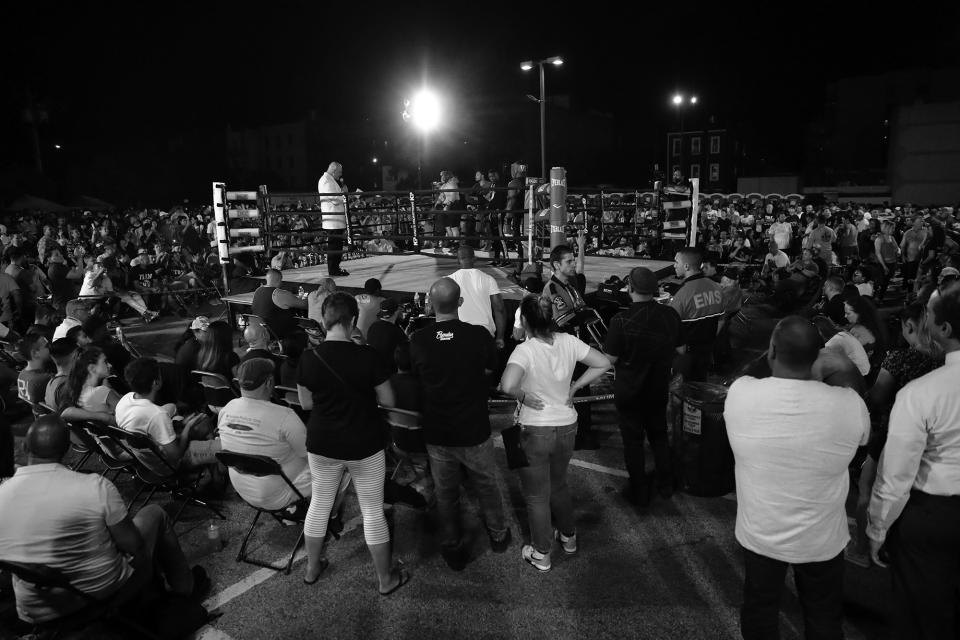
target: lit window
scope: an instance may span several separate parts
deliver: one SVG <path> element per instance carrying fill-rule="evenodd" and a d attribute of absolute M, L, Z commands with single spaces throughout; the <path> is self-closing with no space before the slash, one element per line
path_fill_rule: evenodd
<path fill-rule="evenodd" d="M 690 167 L 690 178 L 700 178 L 700 164 L 692 164 Z"/>
<path fill-rule="evenodd" d="M 710 154 L 720 154 L 720 135 L 714 135 L 710 137 Z"/>
<path fill-rule="evenodd" d="M 720 182 L 720 163 L 710 163 L 710 172 L 709 178 L 710 182 Z"/>
<path fill-rule="evenodd" d="M 700 155 L 701 151 L 701 140 L 699 137 L 691 138 L 691 155 Z"/>
<path fill-rule="evenodd" d="M 681 139 L 675 137 L 672 142 L 672 156 L 679 156 L 681 149 Z"/>

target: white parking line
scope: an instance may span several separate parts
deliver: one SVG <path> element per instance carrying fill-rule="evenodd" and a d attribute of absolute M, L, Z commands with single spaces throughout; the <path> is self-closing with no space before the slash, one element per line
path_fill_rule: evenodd
<path fill-rule="evenodd" d="M 629 478 L 629 474 L 623 470 L 604 466 L 588 462 L 574 458 L 569 461 L 571 465 L 595 471 L 609 475 L 625 478 Z"/>
<path fill-rule="evenodd" d="M 266 568 L 260 568 L 236 583 L 211 596 L 202 603 L 205 609 L 212 611 L 216 610 L 260 584 L 279 574 L 276 570 Z M 192 640 L 233 640 L 229 635 L 209 625 L 205 625 L 192 636 Z M 362 516 L 357 516 L 345 522 L 341 535 L 345 535 L 357 528 L 362 521 Z M 305 549 L 301 549 L 294 558 L 294 566 L 307 557 Z M 272 564 L 279 565 L 285 563 L 289 556 L 285 555 L 274 560 Z"/>

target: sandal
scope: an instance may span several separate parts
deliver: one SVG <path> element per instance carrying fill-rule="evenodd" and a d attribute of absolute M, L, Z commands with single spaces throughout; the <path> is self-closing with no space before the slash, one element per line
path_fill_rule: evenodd
<path fill-rule="evenodd" d="M 397 561 L 394 569 L 391 573 L 395 572 L 398 576 L 398 580 L 396 585 L 386 591 L 379 591 L 381 596 L 388 596 L 396 591 L 409 582 L 410 578 L 410 574 L 404 568 L 403 561 Z"/>

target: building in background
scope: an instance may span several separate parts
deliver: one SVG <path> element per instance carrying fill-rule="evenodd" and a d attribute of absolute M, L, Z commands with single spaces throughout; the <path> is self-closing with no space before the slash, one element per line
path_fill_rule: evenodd
<path fill-rule="evenodd" d="M 673 175 L 678 169 L 685 178 L 700 178 L 701 192 L 733 192 L 736 188 L 739 169 L 737 160 L 740 152 L 740 145 L 730 130 L 725 128 L 706 128 L 671 132 L 667 133 L 667 175 Z"/>

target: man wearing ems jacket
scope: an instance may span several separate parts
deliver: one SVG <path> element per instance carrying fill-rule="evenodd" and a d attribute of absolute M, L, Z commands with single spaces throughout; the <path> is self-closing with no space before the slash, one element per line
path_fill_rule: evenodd
<path fill-rule="evenodd" d="M 688 247 L 679 251 L 675 258 L 675 270 L 677 277 L 683 279 L 683 283 L 670 304 L 678 313 L 682 321 L 680 356 L 677 368 L 686 382 L 705 382 L 710 364 L 719 321 L 724 314 L 721 286 L 705 277 L 701 270 L 702 258 L 698 250 Z"/>

